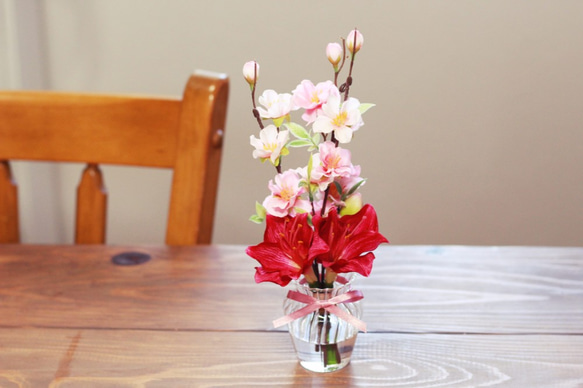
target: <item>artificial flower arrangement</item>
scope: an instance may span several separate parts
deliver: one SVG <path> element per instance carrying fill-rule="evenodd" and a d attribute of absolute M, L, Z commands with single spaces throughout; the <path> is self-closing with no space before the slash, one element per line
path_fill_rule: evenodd
<path fill-rule="evenodd" d="M 375 105 L 362 103 L 349 95 L 353 80 L 352 73 L 356 55 L 363 46 L 363 35 L 355 28 L 342 43 L 329 43 L 326 48 L 326 55 L 333 68 L 333 79 L 315 84 L 309 80 L 303 80 L 291 93 L 281 93 L 268 89 L 258 98 L 260 106 L 256 104 L 255 95 L 260 66 L 254 60 L 244 64 L 243 74 L 250 87 L 254 115 L 260 128 L 259 137 L 250 136 L 250 143 L 254 148 L 253 157 L 274 165 L 277 174 L 268 184 L 270 193 L 261 204 L 256 203 L 256 214 L 251 217 L 252 222 L 266 223 L 263 243 L 246 248 L 247 254 L 259 262 L 255 276 L 256 283 L 267 281 L 283 286 L 302 277 L 313 288 L 331 288 L 340 273 L 357 273 L 366 277 L 370 274 L 375 256 L 372 251 L 388 240 L 378 232 L 378 223 L 375 209 L 369 204 L 363 205 L 362 197 L 358 190 L 366 181 L 360 175 L 360 166 L 352 164 L 350 151 L 344 147 L 352 141 L 355 132 L 363 126 L 362 114 Z M 290 148 L 306 147 L 309 154 L 307 165 L 300 168 L 283 170 L 284 160 Z M 291 121 L 291 112 L 302 109 L 304 125 Z M 339 85 L 339 76 L 348 59 L 349 70 L 346 80 Z"/>

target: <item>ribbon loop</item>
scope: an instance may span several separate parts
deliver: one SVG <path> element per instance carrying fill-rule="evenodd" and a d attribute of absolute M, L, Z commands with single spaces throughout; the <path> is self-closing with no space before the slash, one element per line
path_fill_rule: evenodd
<path fill-rule="evenodd" d="M 287 295 L 287 298 L 296 301 L 306 304 L 306 306 L 280 318 L 272 322 L 275 328 L 279 327 L 305 316 L 319 309 L 323 309 L 354 326 L 361 331 L 366 332 L 366 323 L 348 313 L 339 307 L 338 304 L 355 302 L 359 300 L 363 299 L 363 293 L 357 290 L 353 290 L 326 300 L 320 300 L 308 295 L 296 291 L 290 290 Z"/>

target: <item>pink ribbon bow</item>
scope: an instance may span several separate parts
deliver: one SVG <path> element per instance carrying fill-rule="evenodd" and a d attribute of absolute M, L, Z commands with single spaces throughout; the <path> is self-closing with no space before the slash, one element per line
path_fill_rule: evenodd
<path fill-rule="evenodd" d="M 288 298 L 308 305 L 285 316 L 273 321 L 274 328 L 279 327 L 311 313 L 319 309 L 323 309 L 349 323 L 361 331 L 366 332 L 366 323 L 348 313 L 344 310 L 337 306 L 337 304 L 354 302 L 363 299 L 363 294 L 357 290 L 353 290 L 348 292 L 326 300 L 319 300 L 313 297 L 296 291 L 290 290 L 287 295 Z"/>

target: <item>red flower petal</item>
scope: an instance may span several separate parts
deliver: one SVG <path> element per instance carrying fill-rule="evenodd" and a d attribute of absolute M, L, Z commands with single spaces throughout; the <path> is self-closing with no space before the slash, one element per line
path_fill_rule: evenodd
<path fill-rule="evenodd" d="M 378 222 L 375 210 L 371 205 L 365 205 L 357 214 L 338 217 L 335 209 L 331 210 L 327 218 L 318 218 L 315 222 L 318 233 L 325 241 L 330 248 L 329 252 L 318 257 L 319 261 L 326 267 L 337 273 L 356 272 L 368 277 L 372 269 L 372 263 L 375 257 L 371 252 L 381 244 L 389 241 L 378 232 Z"/>
<path fill-rule="evenodd" d="M 308 221 L 308 215 L 304 213 L 293 217 L 288 216 L 281 218 L 268 215 L 266 219 L 266 229 L 264 235 L 264 242 L 247 248 L 247 254 L 258 261 L 262 266 L 256 268 L 255 282 L 269 281 L 284 286 L 294 279 L 298 279 L 311 265 L 316 256 L 328 251 L 328 246 L 313 230 Z"/>

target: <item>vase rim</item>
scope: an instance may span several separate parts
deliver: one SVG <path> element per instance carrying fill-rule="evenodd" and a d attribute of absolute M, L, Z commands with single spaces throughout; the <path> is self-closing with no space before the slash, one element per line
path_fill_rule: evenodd
<path fill-rule="evenodd" d="M 297 285 L 315 292 L 323 292 L 327 290 L 331 290 L 340 288 L 345 287 L 351 285 L 356 277 L 355 273 L 349 273 L 339 274 L 335 280 L 332 287 L 310 287 L 308 282 L 303 278 L 294 281 Z"/>

